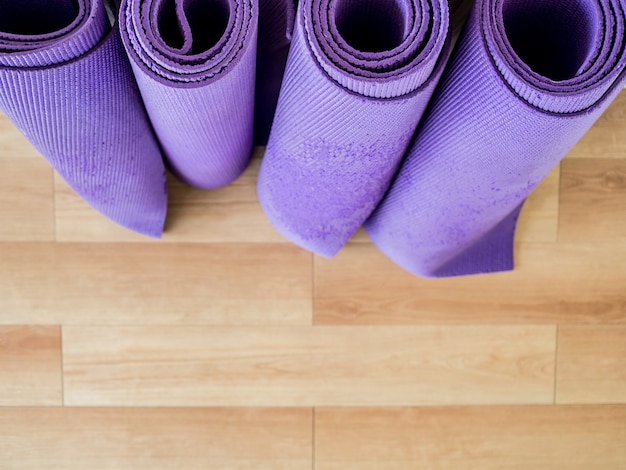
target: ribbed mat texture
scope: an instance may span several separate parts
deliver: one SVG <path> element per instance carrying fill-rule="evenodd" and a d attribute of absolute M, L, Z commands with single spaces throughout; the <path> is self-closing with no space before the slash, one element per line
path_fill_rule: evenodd
<path fill-rule="evenodd" d="M 129 56 L 148 113 L 170 168 L 175 175 L 188 184 L 205 189 L 223 186 L 235 180 L 245 169 L 252 153 L 258 8 L 257 0 L 123 0 L 120 10 L 120 20 L 123 42 Z"/>
<path fill-rule="evenodd" d="M 617 0 L 482 0 L 475 4 L 454 54 L 407 156 L 388 194 L 364 226 L 371 239 L 393 261 L 414 274 L 430 277 L 443 277 L 509 270 L 513 268 L 513 246 L 516 221 L 526 197 L 559 162 L 605 110 L 624 86 L 624 3 Z"/>
<path fill-rule="evenodd" d="M 443 68 L 449 37 L 449 15 L 447 1 L 388 0 L 300 0 L 295 28 L 273 127 L 259 176 L 258 191 L 261 204 L 273 225 L 287 238 L 310 251 L 330 257 L 341 248 L 373 210 L 390 184 Z"/>
<path fill-rule="evenodd" d="M 257 65 L 254 144 L 263 146 L 267 143 L 278 99 L 292 36 L 296 9 L 296 0 L 259 0 L 259 27 L 257 53 Z"/>
<path fill-rule="evenodd" d="M 164 168 L 160 152 L 149 124 L 116 27 L 111 27 L 103 0 L 2 0 L 0 4 L 0 108 L 76 192 L 97 210 L 120 225 L 146 235 L 159 237 L 162 232 L 167 206 L 167 194 Z"/>

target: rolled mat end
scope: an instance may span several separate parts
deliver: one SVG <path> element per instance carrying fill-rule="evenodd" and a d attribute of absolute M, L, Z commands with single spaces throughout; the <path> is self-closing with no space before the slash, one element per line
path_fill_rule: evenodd
<path fill-rule="evenodd" d="M 337 253 L 374 209 L 388 188 L 442 72 L 450 39 L 448 6 L 446 0 L 368 0 L 360 2 L 349 0 L 302 0 L 299 4 L 293 37 L 273 126 L 258 180 L 258 195 L 266 214 L 276 229 L 293 242 L 315 253 L 329 257 Z"/>
<path fill-rule="evenodd" d="M 427 278 L 511 270 L 515 225 L 522 203 L 603 113 L 624 86 L 626 60 L 624 26 L 624 3 L 616 0 L 484 0 L 475 3 L 463 33 L 418 132 L 390 189 L 365 225 L 367 233 L 378 248 L 403 268 Z"/>
<path fill-rule="evenodd" d="M 227 0 L 178 2 L 159 0 L 123 0 L 120 9 L 120 25 L 123 43 L 129 56 L 147 111 L 170 168 L 177 177 L 187 184 L 204 189 L 211 189 L 227 185 L 239 177 L 247 165 L 252 154 L 258 5 L 254 0 Z"/>
<path fill-rule="evenodd" d="M 164 167 L 161 154 L 149 124 L 116 27 L 110 25 L 104 2 L 100 0 L 56 0 L 45 4 L 25 0 L 20 2 L 3 2 L 3 15 L 0 21 L 0 108 L 78 195 L 105 216 L 124 227 L 152 237 L 161 236 L 167 209 L 167 193 Z"/>

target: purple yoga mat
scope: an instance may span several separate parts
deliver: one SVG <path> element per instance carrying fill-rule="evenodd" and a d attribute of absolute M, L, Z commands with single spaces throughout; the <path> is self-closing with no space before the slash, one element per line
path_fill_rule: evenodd
<path fill-rule="evenodd" d="M 258 191 L 261 204 L 273 225 L 286 237 L 304 248 L 325 256 L 333 256 L 347 241 L 377 205 L 391 181 L 443 69 L 449 37 L 449 16 L 447 0 L 300 0 L 294 33 L 273 127 L 259 176 Z"/>
<path fill-rule="evenodd" d="M 364 227 L 371 239 L 388 257 L 407 270 L 420 276 L 441 277 L 508 270 L 513 268 L 513 244 L 516 221 L 525 198 L 554 167 L 598 118 L 624 86 L 624 3 L 616 0 L 483 0 L 475 4 L 463 34 L 409 152 L 388 194 Z"/>
<path fill-rule="evenodd" d="M 296 5 L 294 0 L 259 0 L 259 26 L 257 52 L 257 65 L 254 136 L 254 145 L 266 145 L 269 135 L 277 103 L 290 45 L 295 16 Z"/>
<path fill-rule="evenodd" d="M 120 10 L 120 24 L 123 42 L 129 56 L 148 113 L 171 170 L 184 182 L 197 187 L 207 189 L 223 186 L 235 180 L 247 166 L 252 150 L 258 8 L 256 0 L 123 0 Z"/>
<path fill-rule="evenodd" d="M 0 2 L 0 108 L 75 191 L 97 210 L 120 225 L 149 236 L 160 237 L 163 228 L 167 204 L 166 184 L 163 163 L 146 115 L 116 28 L 111 28 L 103 0 L 13 0 Z"/>

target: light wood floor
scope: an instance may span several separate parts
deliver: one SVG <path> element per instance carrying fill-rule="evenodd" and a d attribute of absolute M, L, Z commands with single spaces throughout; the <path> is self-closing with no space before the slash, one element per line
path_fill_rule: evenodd
<path fill-rule="evenodd" d="M 437 281 L 416 279 L 387 261 L 360 232 L 334 260 L 319 259 L 287 243 L 268 225 L 256 200 L 254 186 L 260 154 L 239 182 L 211 193 L 192 190 L 172 181 L 170 216 L 163 242 L 148 241 L 114 226 L 79 200 L 4 118 L 0 124 L 0 469 L 480 469 L 626 469 L 626 97 L 625 93 L 527 202 L 517 235 L 517 269 L 512 273 Z"/>

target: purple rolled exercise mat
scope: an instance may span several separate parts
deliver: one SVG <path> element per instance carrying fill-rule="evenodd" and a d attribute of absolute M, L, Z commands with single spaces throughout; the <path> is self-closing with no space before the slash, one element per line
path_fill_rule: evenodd
<path fill-rule="evenodd" d="M 475 4 L 453 56 L 407 156 L 389 192 L 365 226 L 370 238 L 390 258 L 411 273 L 428 277 L 442 277 L 509 270 L 513 268 L 513 244 L 516 222 L 525 199 L 598 118 L 624 85 L 624 3 L 616 0 L 484 0 Z"/>
<path fill-rule="evenodd" d="M 276 229 L 293 242 L 320 255 L 331 257 L 345 244 L 377 205 L 389 186 L 442 71 L 449 42 L 449 16 L 447 0 L 301 0 L 297 12 L 295 29 L 273 127 L 259 176 L 258 191 L 261 204 Z"/>
<path fill-rule="evenodd" d="M 116 27 L 111 27 L 103 0 L 0 0 L 0 108 L 74 190 L 95 209 L 122 226 L 146 235 L 160 237 L 163 228 L 167 205 L 165 173 L 161 155 L 146 115 Z"/>
<path fill-rule="evenodd" d="M 295 16 L 296 0 L 259 0 L 259 27 L 257 49 L 257 65 L 254 136 L 254 145 L 266 145 L 270 131 L 277 103 L 290 45 Z"/>
<path fill-rule="evenodd" d="M 252 153 L 258 8 L 256 0 L 123 0 L 120 10 L 120 25 L 123 42 L 129 56 L 147 111 L 166 157 L 167 164 L 174 174 L 185 183 L 200 188 L 209 189 L 227 185 L 238 177 L 247 166 Z"/>

